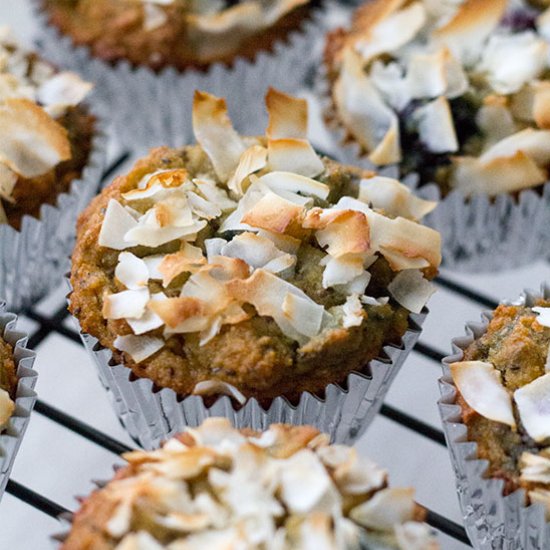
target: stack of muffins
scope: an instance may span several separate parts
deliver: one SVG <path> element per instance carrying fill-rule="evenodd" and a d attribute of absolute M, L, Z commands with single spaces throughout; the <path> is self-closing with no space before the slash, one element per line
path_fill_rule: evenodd
<path fill-rule="evenodd" d="M 63 540 L 64 549 L 156 550 L 161 548 L 328 549 L 388 548 L 430 550 L 438 547 L 408 489 L 388 489 L 385 473 L 340 443 L 354 443 L 377 413 L 390 385 L 417 340 L 442 256 L 447 265 L 474 268 L 500 268 L 547 253 L 550 216 L 548 170 L 550 162 L 549 7 L 502 0 L 374 0 L 355 11 L 349 28 L 328 33 L 320 82 L 327 124 L 334 132 L 342 164 L 317 153 L 308 140 L 308 103 L 270 85 L 294 91 L 302 84 L 322 28 L 314 24 L 323 9 L 321 0 L 228 1 L 220 0 L 36 0 L 46 56 L 97 83 L 98 96 L 121 143 L 138 151 L 148 145 L 171 145 L 154 149 L 94 198 L 80 216 L 72 259 L 70 309 L 81 325 L 83 340 L 128 432 L 146 450 L 126 454 L 127 466 L 85 500 Z M 547 548 L 550 538 L 549 303 L 546 295 L 497 309 L 489 325 L 476 329 L 459 356 L 447 361 L 442 412 L 470 537 L 482 547 Z M 0 52 L 0 134 L 0 228 L 24 234 L 26 219 L 47 240 L 48 205 L 77 194 L 62 210 L 75 217 L 99 186 L 94 140 L 99 128 L 88 107 L 81 105 L 90 85 L 5 41 Z M 0 340 L 0 425 L 18 410 L 12 342 Z M 0 275 L 0 291 L 20 307 L 31 279 L 26 271 Z M 27 268 L 38 243 L 32 240 L 14 262 Z M 15 237 L 1 239 L 0 259 L 8 259 Z M 260 100 L 266 92 L 267 121 L 262 120 Z M 485 472 L 471 456 L 472 450 L 489 465 Z M 58 240 L 71 241 L 72 225 Z M 386 166 L 392 168 L 383 176 L 371 170 Z"/>

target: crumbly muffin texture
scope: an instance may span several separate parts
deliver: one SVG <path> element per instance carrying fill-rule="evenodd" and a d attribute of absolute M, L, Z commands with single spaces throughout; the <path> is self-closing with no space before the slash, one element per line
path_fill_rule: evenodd
<path fill-rule="evenodd" d="M 168 441 L 161 449 L 150 452 L 136 451 L 123 455 L 129 465 L 117 472 L 115 479 L 86 499 L 74 518 L 71 531 L 62 546 L 63 550 L 179 550 L 291 550 L 358 550 L 361 541 L 373 549 L 436 550 L 440 547 L 422 520 L 425 512 L 413 501 L 414 489 L 387 487 L 387 473 L 368 460 L 359 457 L 353 448 L 328 444 L 328 437 L 308 426 L 273 425 L 263 433 L 235 430 L 227 420 L 215 418 Z"/>
<path fill-rule="evenodd" d="M 87 162 L 90 153 L 94 127 L 94 119 L 80 103 L 91 89 L 91 85 L 83 81 L 73 73 L 59 72 L 33 54 L 21 49 L 4 29 L 0 29 L 0 223 L 8 223 L 19 230 L 24 215 L 38 217 L 42 204 L 54 204 L 58 195 L 68 190 L 72 181 L 79 177 Z"/>
<path fill-rule="evenodd" d="M 11 345 L 6 342 L 0 336 L 0 434 L 6 426 L 15 409 L 15 405 L 14 400 L 17 387 L 17 381 L 16 368 L 13 356 L 13 349 Z"/>
<path fill-rule="evenodd" d="M 538 186 L 547 181 L 550 162 L 550 94 L 549 65 L 550 10 L 538 11 L 524 3 L 505 0 L 460 0 L 456 2 L 434 2 L 430 0 L 378 0 L 361 6 L 355 14 L 350 29 L 337 29 L 327 37 L 325 56 L 332 103 L 325 114 L 328 123 L 346 131 L 349 140 L 359 144 L 372 163 L 379 165 L 399 163 L 402 175 L 419 173 L 421 184 L 436 182 L 444 195 L 455 188 L 468 195 L 479 193 L 491 195 L 516 192 Z"/>
<path fill-rule="evenodd" d="M 530 501 L 545 503 L 550 517 L 550 330 L 550 301 L 541 300 L 535 307 L 502 305 L 497 308 L 485 334 L 470 345 L 465 351 L 464 360 L 451 365 L 451 372 L 459 393 L 458 402 L 461 406 L 463 420 L 468 429 L 468 440 L 477 442 L 479 458 L 489 460 L 487 476 L 504 479 L 506 495 L 520 488 L 526 489 Z"/>
<path fill-rule="evenodd" d="M 50 22 L 71 38 L 75 44 L 89 46 L 94 55 L 108 62 L 126 60 L 135 65 L 147 65 L 154 69 L 161 69 L 169 66 L 182 70 L 192 67 L 203 68 L 214 62 L 232 63 L 236 56 L 253 60 L 258 51 L 270 51 L 276 41 L 286 40 L 290 33 L 298 30 L 320 1 L 316 0 L 249 0 L 245 2 L 226 2 L 219 0 L 167 0 L 160 2 L 140 0 L 42 0 L 42 6 L 49 18 Z"/>
<path fill-rule="evenodd" d="M 223 100 L 197 92 L 192 113 L 198 145 L 178 149 L 158 148 L 96 198 L 80 218 L 72 268 L 70 308 L 84 331 L 94 336 L 139 377 L 147 377 L 161 387 L 170 387 L 181 395 L 228 393 L 242 403 L 246 397 L 269 399 L 282 395 L 294 399 L 304 391 L 321 392 L 330 383 L 341 383 L 352 370 L 360 371 L 389 343 L 398 344 L 407 329 L 409 312 L 419 313 L 433 291 L 429 279 L 435 274 L 440 261 L 440 234 L 416 222 L 436 204 L 419 199 L 398 182 L 319 158 L 307 140 L 307 103 L 271 89 L 267 97 L 270 122 L 266 138 L 243 138 L 233 129 Z"/>

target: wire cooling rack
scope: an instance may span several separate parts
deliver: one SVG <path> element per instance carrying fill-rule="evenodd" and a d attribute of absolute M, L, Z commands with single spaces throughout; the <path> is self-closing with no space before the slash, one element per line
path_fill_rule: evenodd
<path fill-rule="evenodd" d="M 52 548 L 50 537 L 60 530 L 58 515 L 77 509 L 76 495 L 86 495 L 94 488 L 91 480 L 111 478 L 113 464 L 121 464 L 120 454 L 135 446 L 118 423 L 92 365 L 79 339 L 78 330 L 66 310 L 67 285 L 61 284 L 59 289 L 19 316 L 19 327 L 30 334 L 29 347 L 39 352 L 36 364 L 39 375 L 37 386 L 39 397 L 0 507 L 0 549 L 39 550 Z M 450 349 L 450 338 L 463 334 L 466 321 L 478 319 L 482 309 L 492 309 L 501 298 L 514 298 L 526 287 L 537 288 L 543 280 L 550 280 L 550 266 L 542 262 L 499 274 L 458 274 L 443 270 L 436 282 L 438 290 L 430 302 L 431 313 L 426 320 L 421 338 L 397 377 L 378 416 L 356 446 L 360 454 L 371 458 L 389 470 L 391 485 L 415 486 L 418 502 L 428 509 L 428 523 L 438 530 L 443 549 L 462 550 L 470 546 L 463 528 L 452 471 L 436 405 L 439 394 L 437 380 L 441 374 L 440 360 Z M 27 39 L 32 36 L 32 21 L 26 0 L 0 0 L 0 24 L 9 23 Z M 101 186 L 126 170 L 135 157 L 129 152 L 117 153 L 114 145 L 108 170 L 104 174 Z M 330 152 L 330 146 L 320 124 L 314 100 L 312 140 L 319 149 Z"/>

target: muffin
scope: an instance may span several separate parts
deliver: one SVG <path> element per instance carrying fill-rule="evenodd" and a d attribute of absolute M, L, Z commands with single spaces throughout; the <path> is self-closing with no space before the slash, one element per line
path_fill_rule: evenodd
<path fill-rule="evenodd" d="M 413 500 L 414 489 L 388 488 L 386 472 L 368 460 L 360 458 L 353 448 L 329 445 L 327 437 L 311 427 L 276 424 L 263 433 L 234 429 L 226 419 L 208 420 L 197 429 L 189 429 L 170 440 L 161 448 L 152 452 L 136 451 L 123 455 L 128 465 L 118 470 L 114 479 L 88 497 L 74 516 L 71 529 L 61 546 L 62 550 L 190 548 L 240 548 L 244 550 L 326 548 L 346 550 L 359 549 L 363 543 L 375 548 L 433 550 L 440 547 L 423 520 L 425 513 Z"/>
<path fill-rule="evenodd" d="M 444 414 L 444 423 L 452 421 L 456 415 L 465 432 L 465 440 L 475 444 L 475 458 L 484 462 L 483 478 L 496 487 L 498 497 L 504 504 L 494 506 L 487 495 L 482 496 L 487 511 L 493 507 L 499 510 L 499 506 L 508 510 L 504 520 L 508 522 L 519 515 L 518 509 L 533 504 L 543 504 L 539 508 L 540 531 L 537 548 L 545 548 L 550 542 L 550 523 L 543 522 L 550 522 L 550 384 L 548 361 L 550 345 L 550 299 L 545 295 L 529 296 L 512 305 L 502 304 L 489 316 L 486 324 L 474 331 L 473 337 L 465 342 L 458 342 L 463 351 L 460 355 L 445 360 L 447 377 L 443 380 L 453 391 L 444 392 L 444 403 L 455 403 L 453 419 Z M 519 542 L 529 534 L 517 529 L 517 523 L 508 535 L 493 527 L 488 531 L 496 548 L 509 536 L 513 536 L 516 547 L 525 547 Z M 459 455 L 453 434 L 448 432 L 452 453 Z M 464 493 L 470 496 L 477 488 L 474 480 Z M 499 515 L 497 525 L 504 521 Z M 497 513 L 489 511 L 489 517 Z"/>
<path fill-rule="evenodd" d="M 45 274 L 48 264 L 61 261 L 68 251 L 66 242 L 72 228 L 64 223 L 74 224 L 78 207 L 95 193 L 98 182 L 91 182 L 86 179 L 92 165 L 97 162 L 97 148 L 100 135 L 98 121 L 84 100 L 93 86 L 72 73 L 57 71 L 34 54 L 23 49 L 10 37 L 7 31 L 2 31 L 0 38 L 0 294 L 6 296 L 11 307 L 18 308 L 25 301 L 38 297 L 48 289 L 49 277 Z M 47 264 L 38 270 L 28 265 L 28 261 L 40 261 Z M 63 213 L 49 220 L 60 206 Z M 28 289 L 14 288 L 21 284 L 30 284 Z"/>
<path fill-rule="evenodd" d="M 414 186 L 435 186 L 429 193 L 445 198 L 438 215 L 427 222 L 443 233 L 445 246 L 443 259 L 448 265 L 490 270 L 511 262 L 494 253 L 494 247 L 506 241 L 500 249 L 520 253 L 519 263 L 548 253 L 538 243 L 545 238 L 544 227 L 548 221 L 548 196 L 544 192 L 550 164 L 550 138 L 548 116 L 550 112 L 549 32 L 550 13 L 535 11 L 527 5 L 503 0 L 465 0 L 451 3 L 380 1 L 366 3 L 356 11 L 349 29 L 337 29 L 327 36 L 325 51 L 325 118 L 341 145 L 342 157 L 349 161 L 361 158 L 370 166 L 390 166 Z M 521 192 L 529 189 L 534 192 L 522 197 Z"/>
<path fill-rule="evenodd" d="M 36 397 L 33 389 L 36 382 L 37 373 L 33 369 L 35 354 L 25 348 L 27 336 L 15 330 L 16 316 L 6 312 L 5 303 L 0 300 L 0 500 L 3 493 L 20 444 L 24 435 Z"/>
<path fill-rule="evenodd" d="M 130 1 L 126 0 L 36 0 L 36 6 L 44 27 L 43 47 L 47 56 L 102 83 L 100 94 L 108 105 L 115 105 L 113 121 L 121 139 L 129 147 L 168 145 L 177 146 L 188 142 L 192 137 L 191 121 L 187 117 L 192 101 L 192 91 L 197 88 L 216 94 L 227 94 L 239 99 L 233 105 L 242 130 L 259 134 L 262 127 L 260 103 L 267 87 L 278 82 L 289 92 L 295 91 L 302 83 L 314 55 L 313 40 L 318 34 L 314 22 L 320 18 L 322 0 L 251 0 L 244 1 L 204 0 Z M 134 115 L 139 105 L 148 116 L 136 119 Z"/>
<path fill-rule="evenodd" d="M 114 361 L 129 368 L 135 377 L 149 379 L 159 388 L 171 388 L 178 396 L 227 394 L 240 404 L 253 397 L 266 407 L 279 395 L 296 404 L 305 391 L 321 396 L 328 384 L 343 384 L 352 371 L 371 376 L 368 365 L 388 344 L 399 345 L 415 323 L 408 315 L 420 313 L 433 290 L 429 280 L 436 274 L 440 259 L 440 235 L 416 221 L 436 205 L 417 198 L 401 183 L 318 156 L 307 140 L 307 102 L 271 89 L 265 98 L 270 119 L 265 137 L 243 138 L 233 129 L 223 100 L 202 92 L 196 92 L 192 118 L 198 144 L 178 149 L 158 148 L 136 164 L 129 174 L 118 178 L 96 198 L 80 217 L 72 261 L 70 307 L 82 329 L 111 351 Z"/>

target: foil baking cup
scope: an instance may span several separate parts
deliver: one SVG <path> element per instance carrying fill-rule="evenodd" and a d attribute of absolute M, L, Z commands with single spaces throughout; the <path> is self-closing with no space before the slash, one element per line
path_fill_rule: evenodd
<path fill-rule="evenodd" d="M 169 388 L 158 389 L 150 379 L 135 377 L 129 368 L 114 361 L 111 351 L 100 345 L 95 337 L 81 332 L 82 340 L 97 367 L 100 380 L 108 393 L 118 417 L 130 436 L 142 447 L 149 450 L 158 447 L 163 441 L 189 427 L 197 427 L 208 417 L 226 417 L 239 429 L 247 427 L 259 431 L 266 430 L 272 423 L 284 423 L 298 425 L 311 425 L 330 436 L 332 442 L 350 444 L 357 440 L 365 431 L 379 410 L 390 386 L 408 355 L 418 340 L 423 322 L 429 311 L 425 308 L 421 314 L 409 314 L 409 327 L 399 346 L 385 345 L 380 357 L 370 361 L 362 371 L 349 373 L 345 385 L 331 384 L 326 387 L 323 398 L 308 392 L 303 393 L 296 406 L 283 397 L 275 397 L 268 409 L 263 408 L 255 398 L 248 399 L 242 406 L 236 406 L 228 396 L 219 396 L 211 406 L 207 406 L 201 396 L 182 397 Z"/>
<path fill-rule="evenodd" d="M 55 205 L 43 204 L 38 218 L 27 215 L 23 217 L 21 229 L 17 230 L 7 224 L 0 224 L 0 295 L 7 303 L 7 307 L 13 311 L 19 311 L 44 296 L 63 281 L 63 277 L 68 267 L 68 257 L 74 245 L 77 216 L 98 191 L 105 163 L 107 135 L 102 122 L 101 111 L 96 105 L 86 101 L 89 110 L 97 119 L 90 156 L 80 178 L 73 181 L 68 192 L 59 194 Z"/>
<path fill-rule="evenodd" d="M 191 115 L 194 90 L 202 90 L 227 99 L 230 116 L 239 133 L 246 135 L 260 135 L 264 133 L 267 122 L 264 99 L 267 88 L 273 86 L 287 93 L 294 93 L 301 89 L 311 67 L 321 59 L 320 38 L 323 34 L 321 27 L 325 12 L 323 6 L 313 7 L 311 17 L 304 21 L 301 27 L 273 45 L 272 51 L 259 51 L 253 60 L 236 58 L 231 66 L 215 62 L 205 71 L 190 69 L 181 72 L 170 67 L 156 73 L 147 67 L 136 67 L 125 61 L 110 64 L 92 55 L 88 47 L 74 45 L 70 37 L 62 35 L 58 29 L 49 23 L 46 13 L 40 9 L 41 0 L 34 0 L 35 9 L 39 22 L 39 48 L 47 59 L 56 64 L 81 73 L 86 79 L 96 83 L 100 100 L 110 108 L 113 130 L 122 144 L 141 154 L 154 145 L 180 146 L 194 141 Z"/>
<path fill-rule="evenodd" d="M 451 377 L 449 364 L 463 360 L 464 350 L 475 340 L 479 339 L 486 331 L 493 312 L 483 312 L 481 323 L 467 323 L 466 328 L 466 335 L 452 340 L 454 354 L 443 359 L 443 376 L 440 380 L 441 399 L 438 404 L 452 464 L 456 477 L 457 492 L 467 532 L 474 547 L 479 550 L 550 550 L 550 522 L 546 520 L 544 506 L 540 504 L 526 505 L 526 494 L 522 488 L 507 496 L 503 495 L 504 485 L 503 480 L 488 478 L 486 472 L 489 464 L 487 460 L 477 459 L 477 444 L 467 440 L 467 429 L 462 420 L 462 409 L 457 403 L 457 390 Z M 525 291 L 513 305 L 533 306 L 537 298 L 550 298 L 550 286 L 545 285 L 539 293 Z"/>
<path fill-rule="evenodd" d="M 0 500 L 4 492 L 17 453 L 21 443 L 29 421 L 31 412 L 34 406 L 37 397 L 34 389 L 38 373 L 33 368 L 36 354 L 26 348 L 27 335 L 16 330 L 16 315 L 7 312 L 5 302 L 0 302 L 0 333 L 5 341 L 13 347 L 17 372 L 18 382 L 15 400 L 15 410 L 6 428 L 0 435 Z"/>

